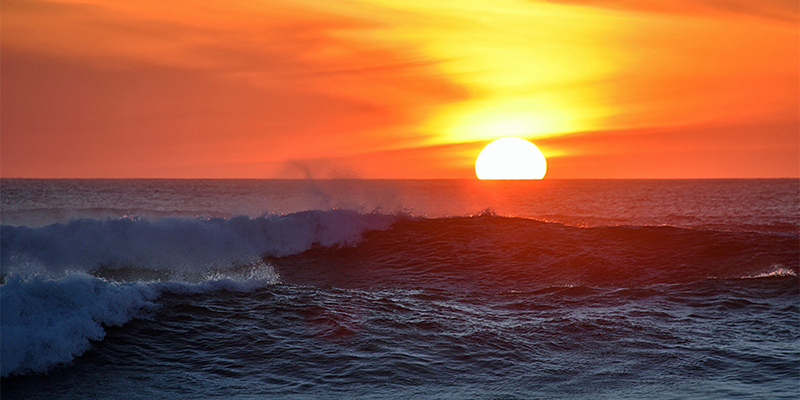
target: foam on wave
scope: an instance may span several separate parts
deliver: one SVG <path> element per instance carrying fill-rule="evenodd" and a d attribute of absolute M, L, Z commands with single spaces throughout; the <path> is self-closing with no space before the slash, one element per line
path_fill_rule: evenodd
<path fill-rule="evenodd" d="M 57 273 L 66 270 L 91 271 L 101 267 L 133 267 L 153 269 L 180 270 L 223 268 L 239 264 L 247 264 L 264 256 L 282 256 L 299 253 L 315 246 L 346 246 L 356 244 L 365 231 L 388 229 L 397 217 L 378 214 L 360 214 L 353 211 L 333 210 L 329 211 L 309 211 L 280 216 L 252 218 L 245 216 L 230 218 L 166 218 L 153 221 L 136 218 L 106 219 L 77 219 L 65 224 L 54 224 L 38 228 L 7 226 L 0 227 L 0 246 L 3 250 L 0 259 L 3 274 L 33 269 L 39 272 Z"/>
<path fill-rule="evenodd" d="M 69 362 L 90 349 L 92 341 L 103 340 L 106 326 L 120 326 L 139 316 L 155 305 L 155 301 L 164 293 L 193 294 L 221 291 L 248 292 L 276 283 L 279 279 L 271 267 L 263 263 L 247 270 L 226 274 L 218 272 L 209 273 L 204 280 L 197 282 L 174 281 L 128 282 L 113 281 L 79 272 L 69 272 L 57 279 L 38 275 L 27 276 L 11 274 L 0 288 L 0 302 L 3 308 L 0 323 L 0 360 L 0 376 L 47 372 L 56 365 Z"/>
<path fill-rule="evenodd" d="M 755 275 L 748 276 L 742 277 L 745 279 L 749 279 L 751 278 L 756 279 L 760 278 L 783 277 L 796 277 L 797 273 L 789 268 L 785 268 L 781 266 L 773 266 L 774 269 L 770 271 Z"/>
<path fill-rule="evenodd" d="M 303 212 L 281 216 L 218 218 L 166 218 L 153 221 L 137 218 L 107 219 L 81 219 L 37 228 L 6 226 L 0 227 L 0 255 L 2 319 L 0 323 L 0 376 L 46 372 L 57 364 L 68 362 L 88 350 L 92 341 L 103 340 L 106 326 L 120 326 L 141 314 L 164 292 L 191 294 L 221 290 L 249 291 L 275 283 L 280 279 L 270 265 L 264 263 L 262 256 L 282 256 L 299 253 L 315 246 L 347 246 L 356 244 L 364 232 L 389 228 L 397 217 L 377 214 L 360 214 L 352 211 L 335 210 Z"/>
<path fill-rule="evenodd" d="M 104 325 L 119 326 L 130 320 L 142 307 L 151 306 L 158 293 L 146 285 L 131 283 L 112 283 L 83 274 L 69 274 L 61 279 L 53 280 L 40 276 L 24 278 L 13 275 L 7 279 L 0 292 L 0 302 L 3 306 L 3 314 L 0 323 L 2 364 L 0 368 L 3 377 L 28 372 L 44 372 L 56 364 L 69 361 L 88 350 L 92 340 L 100 340 L 105 336 Z"/>

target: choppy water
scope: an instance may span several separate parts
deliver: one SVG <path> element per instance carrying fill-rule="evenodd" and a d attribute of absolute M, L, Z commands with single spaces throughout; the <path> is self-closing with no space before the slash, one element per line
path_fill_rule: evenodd
<path fill-rule="evenodd" d="M 790 180 L 473 182 L 450 181 L 43 181 L 3 180 L 0 238 L 0 344 L 3 398 L 660 398 L 795 398 L 800 391 L 800 223 L 800 181 Z"/>

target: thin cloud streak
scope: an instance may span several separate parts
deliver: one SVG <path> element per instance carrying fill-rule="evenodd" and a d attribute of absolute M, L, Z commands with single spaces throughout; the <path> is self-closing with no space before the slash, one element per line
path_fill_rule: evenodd
<path fill-rule="evenodd" d="M 691 15 L 699 15 L 706 16 L 717 13 L 728 13 L 754 17 L 771 19 L 787 23 L 797 24 L 800 19 L 800 3 L 793 0 L 766 0 L 760 1 L 738 0 L 676 0 L 672 1 L 650 0 L 543 0 L 551 3 L 586 6 L 612 10 Z"/>

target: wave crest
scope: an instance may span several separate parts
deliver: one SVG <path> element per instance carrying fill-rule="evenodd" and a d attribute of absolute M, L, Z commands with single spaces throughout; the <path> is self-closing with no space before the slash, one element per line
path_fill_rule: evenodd
<path fill-rule="evenodd" d="M 3 274 L 26 271 L 57 273 L 67 270 L 90 271 L 103 267 L 108 268 L 132 267 L 171 271 L 223 268 L 250 263 L 265 256 L 285 256 L 305 251 L 316 245 L 327 247 L 355 245 L 366 231 L 388 229 L 395 220 L 395 216 L 376 214 L 360 214 L 353 211 L 333 210 L 329 211 L 309 211 L 280 216 L 252 218 L 245 216 L 230 218 L 167 218 L 154 221 L 136 218 L 106 219 L 78 219 L 65 224 L 55 224 L 37 228 L 6 226 L 0 227 L 0 246 L 3 250 L 0 259 Z"/>

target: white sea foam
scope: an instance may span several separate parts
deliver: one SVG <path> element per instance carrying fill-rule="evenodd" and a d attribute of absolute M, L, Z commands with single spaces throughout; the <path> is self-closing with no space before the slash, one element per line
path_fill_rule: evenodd
<path fill-rule="evenodd" d="M 226 273 L 219 272 L 209 273 L 204 280 L 197 282 L 172 281 L 128 282 L 111 281 L 79 272 L 68 272 L 56 279 L 39 275 L 9 275 L 0 289 L 0 303 L 3 307 L 0 322 L 0 374 L 4 377 L 14 374 L 38 373 L 46 372 L 57 364 L 69 362 L 89 349 L 93 341 L 103 340 L 106 326 L 121 326 L 155 305 L 154 301 L 164 293 L 193 294 L 221 291 L 248 292 L 276 283 L 279 277 L 270 266 L 262 262 L 247 269 Z"/>
<path fill-rule="evenodd" d="M 169 218 L 152 221 L 144 219 L 84 219 L 37 228 L 2 226 L 1 237 L 3 283 L 0 287 L 1 318 L 0 325 L 0 372 L 2 376 L 47 371 L 55 365 L 70 361 L 90 348 L 91 342 L 104 339 L 106 326 L 119 326 L 129 321 L 151 306 L 162 293 L 203 293 L 221 290 L 247 292 L 276 283 L 279 279 L 273 268 L 263 261 L 262 256 L 284 256 L 304 251 L 314 246 L 344 246 L 356 244 L 366 230 L 388 229 L 395 220 L 393 216 L 335 210 L 302 212 L 283 216 L 188 219 Z M 167 271 L 154 280 L 152 272 Z M 132 269 L 135 273 L 122 276 L 125 268 Z"/>
<path fill-rule="evenodd" d="M 84 219 L 37 228 L 2 226 L 1 258 L 3 274 L 29 270 L 39 274 L 46 273 L 58 275 L 65 270 L 91 271 L 102 266 L 111 268 L 130 267 L 179 271 L 224 268 L 234 265 L 247 264 L 263 256 L 284 256 L 304 251 L 315 245 L 328 246 L 345 246 L 357 243 L 365 231 L 387 229 L 395 220 L 394 216 L 375 214 L 361 214 L 351 211 L 333 210 L 329 211 L 309 211 L 280 216 L 252 218 L 245 216 L 230 218 L 168 218 L 151 221 L 144 219 Z"/>
<path fill-rule="evenodd" d="M 135 283 L 113 283 L 83 274 L 73 273 L 56 280 L 35 276 L 26 278 L 10 275 L 0 290 L 0 303 L 2 307 L 0 354 L 2 358 L 0 369 L 2 376 L 17 373 L 45 371 L 55 364 L 69 361 L 88 350 L 91 340 L 100 340 L 105 336 L 104 325 L 118 326 L 130 320 L 142 308 L 151 305 L 159 292 L 146 285 Z"/>
<path fill-rule="evenodd" d="M 759 278 L 776 277 L 797 276 L 797 274 L 792 270 L 788 268 L 785 268 L 781 266 L 774 266 L 775 269 L 771 271 L 759 274 L 752 276 L 748 276 L 744 279 L 751 278 Z"/>

